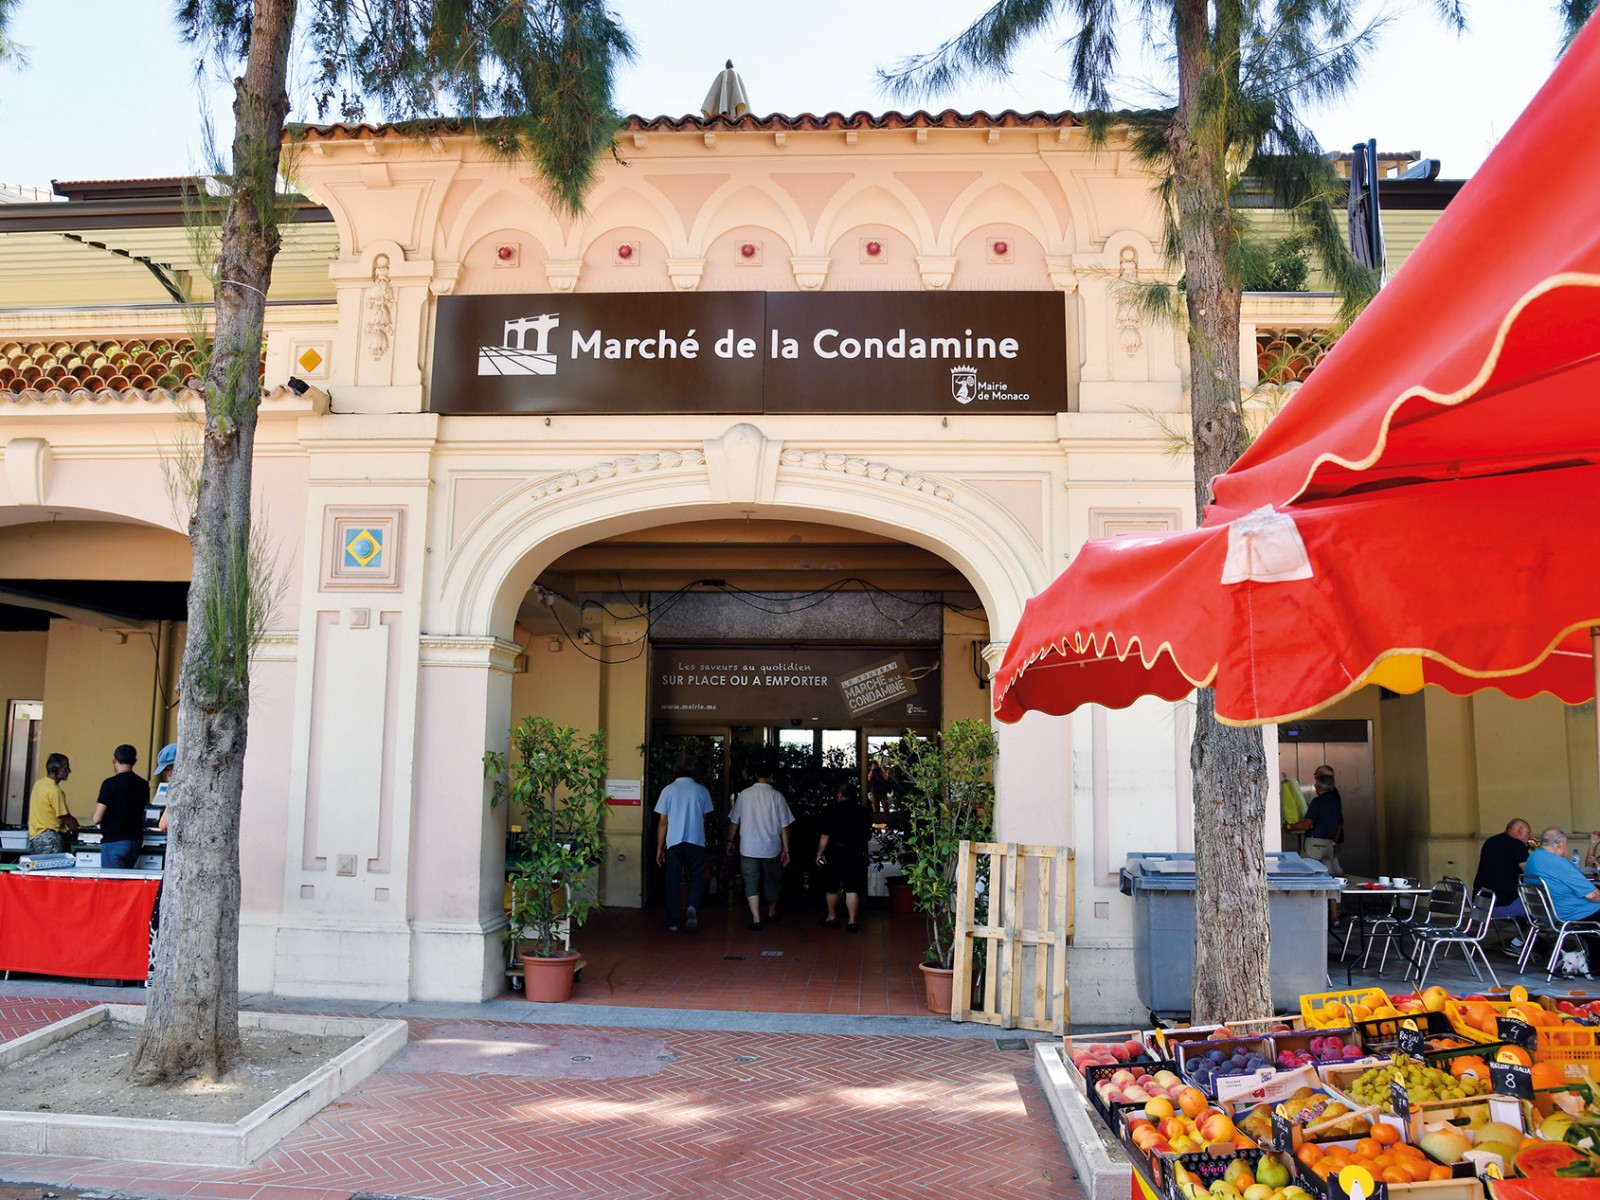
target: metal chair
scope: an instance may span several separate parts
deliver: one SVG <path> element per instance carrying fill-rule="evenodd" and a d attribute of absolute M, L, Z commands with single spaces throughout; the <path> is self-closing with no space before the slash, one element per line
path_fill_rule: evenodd
<path fill-rule="evenodd" d="M 1600 937 L 1600 921 L 1592 920 L 1561 921 L 1556 915 L 1546 886 L 1542 880 L 1535 879 L 1531 881 L 1525 880 L 1519 884 L 1519 891 L 1529 923 L 1529 928 L 1518 964 L 1518 973 L 1524 972 L 1540 935 L 1550 935 L 1554 940 L 1547 968 L 1547 982 L 1552 978 L 1562 947 L 1568 938 L 1587 935 Z"/>
<path fill-rule="evenodd" d="M 1414 958 L 1418 935 L 1422 933 L 1459 932 L 1466 918 L 1468 893 L 1465 883 L 1458 878 L 1446 876 L 1432 886 L 1420 914 L 1415 913 L 1411 919 L 1400 923 L 1395 935 L 1408 959 Z"/>
<path fill-rule="evenodd" d="M 1419 994 L 1424 987 L 1426 975 L 1433 965 L 1435 957 L 1441 947 L 1460 946 L 1467 962 L 1478 979 L 1483 978 L 1474 961 L 1474 952 L 1496 988 L 1500 985 L 1481 943 L 1488 934 L 1496 899 L 1492 889 L 1484 888 L 1475 893 L 1471 907 L 1460 926 L 1452 929 L 1419 927 L 1412 932 L 1415 939 L 1415 954 L 1407 973 L 1409 979 L 1412 967 L 1418 970 L 1416 988 Z"/>
<path fill-rule="evenodd" d="M 1382 975 L 1385 968 L 1390 946 L 1401 938 L 1405 927 L 1418 920 L 1418 911 L 1422 898 L 1420 893 L 1395 897 L 1388 913 L 1375 918 L 1367 932 L 1365 952 L 1362 957 L 1361 969 L 1364 973 L 1368 970 L 1371 950 L 1376 941 L 1382 940 L 1383 947 L 1378 974 Z"/>

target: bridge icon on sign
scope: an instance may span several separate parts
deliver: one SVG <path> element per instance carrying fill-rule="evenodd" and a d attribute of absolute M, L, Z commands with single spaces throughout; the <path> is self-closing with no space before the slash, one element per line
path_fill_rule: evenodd
<path fill-rule="evenodd" d="M 538 316 L 515 318 L 504 322 L 503 344 L 496 346 L 481 346 L 478 355 L 478 375 L 554 375 L 557 370 L 557 356 L 548 350 L 549 333 L 560 324 L 559 314 L 542 314 Z M 531 332 L 535 335 L 533 348 L 527 348 L 527 335 Z"/>

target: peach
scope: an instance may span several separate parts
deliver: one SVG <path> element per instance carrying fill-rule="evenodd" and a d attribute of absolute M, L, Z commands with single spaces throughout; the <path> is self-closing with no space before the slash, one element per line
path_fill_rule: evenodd
<path fill-rule="evenodd" d="M 1153 1097 L 1146 1102 L 1144 1109 L 1145 1114 L 1153 1120 L 1161 1120 L 1174 1116 L 1173 1106 L 1169 1100 L 1163 1097 Z"/>
<path fill-rule="evenodd" d="M 1193 1118 L 1208 1107 L 1208 1102 L 1204 1094 L 1198 1089 L 1191 1087 L 1184 1087 L 1176 1097 L 1179 1107 L 1185 1116 Z"/>
<path fill-rule="evenodd" d="M 1234 1123 L 1231 1118 L 1219 1112 L 1207 1118 L 1200 1127 L 1201 1135 L 1207 1143 L 1231 1141 L 1235 1133 Z"/>

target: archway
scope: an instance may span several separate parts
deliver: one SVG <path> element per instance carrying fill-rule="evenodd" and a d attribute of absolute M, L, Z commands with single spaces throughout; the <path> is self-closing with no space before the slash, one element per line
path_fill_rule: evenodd
<path fill-rule="evenodd" d="M 450 639 L 494 639 L 508 667 L 490 672 L 485 734 L 490 746 L 521 716 L 536 711 L 581 728 L 606 728 L 620 792 L 607 835 L 608 858 L 599 883 L 602 900 L 616 909 L 635 909 L 654 900 L 650 809 L 664 754 L 652 749 L 679 737 L 722 739 L 722 810 L 739 786 L 740 748 L 751 743 L 824 762 L 804 783 L 803 807 L 815 807 L 820 780 L 863 777 L 871 739 L 892 738 L 917 721 L 930 732 L 954 717 L 988 714 L 982 655 L 999 630 L 1008 630 L 1045 572 L 1036 531 L 980 485 L 951 474 L 909 473 L 869 457 L 786 447 L 747 424 L 696 447 L 647 452 L 544 476 L 516 486 L 461 524 L 462 534 L 447 553 L 428 623 Z M 925 704 L 835 719 L 808 710 L 749 707 L 735 716 L 713 705 L 678 704 L 650 663 L 739 646 L 740 664 L 761 670 L 763 650 L 843 655 L 842 661 L 901 661 Z M 789 886 L 799 911 L 821 903 L 799 868 Z M 484 913 L 497 883 L 486 861 Z M 814 848 L 814 827 L 797 835 Z"/>

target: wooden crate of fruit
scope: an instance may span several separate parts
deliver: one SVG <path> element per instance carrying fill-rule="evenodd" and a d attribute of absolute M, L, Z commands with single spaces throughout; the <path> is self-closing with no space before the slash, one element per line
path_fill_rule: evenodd
<path fill-rule="evenodd" d="M 1365 1165 L 1375 1182 L 1385 1184 L 1392 1200 L 1484 1200 L 1483 1183 L 1472 1173 L 1457 1174 L 1456 1170 L 1434 1161 L 1417 1147 L 1401 1142 L 1385 1145 L 1376 1142 L 1370 1147 L 1360 1146 L 1360 1140 L 1347 1140 L 1331 1144 L 1304 1143 L 1294 1155 L 1298 1181 L 1318 1198 L 1333 1199 L 1328 1179 L 1348 1165 Z"/>
<path fill-rule="evenodd" d="M 1063 1037 L 1063 1055 L 1080 1087 L 1085 1085 L 1085 1070 L 1087 1066 L 1138 1063 L 1148 1064 L 1161 1057 L 1147 1046 L 1141 1031 L 1124 1031 L 1120 1032 Z"/>
<path fill-rule="evenodd" d="M 1254 1075 L 1273 1066 L 1272 1043 L 1265 1037 L 1179 1043 L 1176 1048 L 1176 1061 L 1183 1076 L 1213 1099 L 1217 1094 L 1217 1081 L 1221 1078 Z"/>
<path fill-rule="evenodd" d="M 1383 1112 L 1392 1113 L 1391 1084 L 1396 1077 L 1401 1078 L 1413 1106 L 1435 1100 L 1460 1102 L 1489 1094 L 1489 1080 L 1469 1077 L 1457 1078 L 1445 1070 L 1398 1054 L 1390 1063 L 1377 1065 L 1357 1063 L 1322 1067 L 1317 1071 L 1328 1086 L 1363 1105 L 1377 1104 Z"/>

